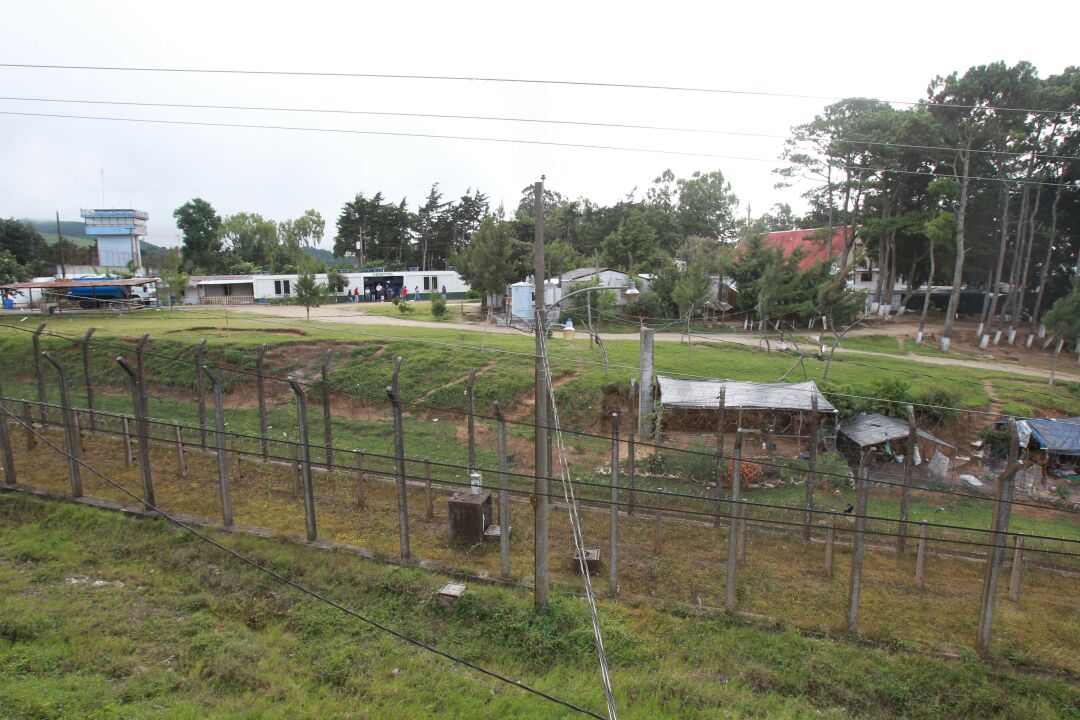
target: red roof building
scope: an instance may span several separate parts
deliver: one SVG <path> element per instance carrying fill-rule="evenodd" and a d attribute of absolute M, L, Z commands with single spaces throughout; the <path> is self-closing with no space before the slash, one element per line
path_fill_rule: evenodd
<path fill-rule="evenodd" d="M 788 257 L 797 250 L 801 250 L 803 255 L 798 268 L 803 271 L 826 259 L 828 244 L 824 228 L 769 232 L 763 236 L 763 243 L 765 247 L 774 247 L 782 250 L 784 257 Z M 839 258 L 843 248 L 846 227 L 839 227 L 834 229 L 832 244 L 832 258 Z"/>

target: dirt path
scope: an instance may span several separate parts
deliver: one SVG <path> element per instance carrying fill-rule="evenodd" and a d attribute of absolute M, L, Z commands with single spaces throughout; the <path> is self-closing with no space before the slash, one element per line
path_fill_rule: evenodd
<path fill-rule="evenodd" d="M 317 308 L 311 315 L 312 320 L 349 324 L 391 327 L 407 327 L 503 334 L 523 334 L 519 330 L 499 325 L 452 322 L 435 323 L 359 313 L 355 308 L 334 305 Z M 941 357 L 909 354 L 900 355 L 863 350 L 841 348 L 836 353 L 891 359 L 898 358 L 927 365 L 964 367 L 1011 374 L 1045 380 L 1049 378 L 1049 370 L 1026 366 L 1004 366 L 995 362 L 954 357 Z M 268 306 L 250 305 L 231 308 L 236 313 L 271 316 L 277 318 L 304 319 L 305 308 L 297 306 Z M 723 343 L 754 347 L 759 345 L 759 337 L 755 334 L 732 334 L 721 336 L 696 335 L 693 340 L 698 343 Z M 894 335 L 906 332 L 908 327 L 898 323 L 894 325 L 887 324 L 855 329 L 848 336 L 889 334 Z M 601 338 L 606 342 L 638 341 L 638 335 L 630 333 L 601 333 Z M 679 342 L 685 340 L 685 336 L 678 333 L 655 333 L 654 340 L 660 342 Z M 1058 369 L 1055 376 L 1063 381 L 1080 382 L 1080 375 Z"/>

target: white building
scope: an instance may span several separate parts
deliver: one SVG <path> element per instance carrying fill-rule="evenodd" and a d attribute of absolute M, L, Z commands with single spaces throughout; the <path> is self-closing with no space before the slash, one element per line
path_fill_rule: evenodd
<path fill-rule="evenodd" d="M 137 271 L 143 267 L 140 246 L 141 238 L 147 234 L 146 227 L 148 212 L 131 209 L 81 209 L 81 215 L 84 220 L 86 234 L 96 239 L 99 266 L 105 268 L 126 269 L 131 262 Z"/>
<path fill-rule="evenodd" d="M 379 292 L 388 300 L 402 294 L 404 288 L 408 288 L 407 297 L 427 301 L 434 292 L 442 292 L 448 300 L 464 298 L 469 289 L 457 271 L 403 271 L 343 273 L 348 283 L 340 296 L 351 295 L 358 290 L 360 300 L 371 301 L 376 299 Z M 298 274 L 265 274 L 196 276 L 190 277 L 183 304 L 247 304 L 294 296 Z M 315 274 L 317 284 L 327 285 L 327 273 Z"/>

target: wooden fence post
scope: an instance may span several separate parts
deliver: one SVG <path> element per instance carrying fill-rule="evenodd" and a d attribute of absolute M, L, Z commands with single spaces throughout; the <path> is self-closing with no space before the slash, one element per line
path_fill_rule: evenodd
<path fill-rule="evenodd" d="M 411 557 L 410 549 L 408 517 L 407 508 L 407 498 L 403 420 L 399 392 L 399 375 L 402 359 L 400 356 L 395 359 L 391 386 L 386 390 L 393 407 L 395 443 L 395 471 L 398 501 L 400 544 L 400 560 L 404 565 Z"/>
<path fill-rule="evenodd" d="M 909 404 L 907 408 L 907 416 L 909 428 L 907 450 L 904 458 L 903 481 L 896 550 L 898 555 L 905 553 L 908 530 L 908 524 L 911 480 L 914 463 L 914 455 L 917 445 L 917 428 L 914 410 L 913 406 Z"/>
<path fill-rule="evenodd" d="M 424 466 L 425 490 L 425 517 L 428 519 L 434 519 L 434 513 L 433 492 L 431 476 L 431 464 L 429 459 L 424 459 Z"/>
<path fill-rule="evenodd" d="M 834 549 L 836 526 L 835 516 L 830 523 L 826 530 L 825 549 L 825 576 L 831 578 L 834 574 Z"/>
<path fill-rule="evenodd" d="M 1009 418 L 1009 426 L 1010 444 L 1008 465 L 996 483 L 997 496 L 992 523 L 991 548 L 987 551 L 982 597 L 976 641 L 977 652 L 981 655 L 987 655 L 990 650 L 992 622 L 1000 567 L 1004 554 L 1009 522 L 1015 475 L 1020 468 L 1018 460 L 1019 446 L 1016 422 L 1014 418 Z"/>
<path fill-rule="evenodd" d="M 357 472 L 357 479 L 358 485 L 357 496 L 358 508 L 362 510 L 367 508 L 366 496 L 364 467 L 365 457 L 363 452 L 357 452 L 356 456 Z"/>
<path fill-rule="evenodd" d="M 858 613 L 861 590 L 861 578 L 864 550 L 864 537 L 868 497 L 868 480 L 869 470 L 865 466 L 860 468 L 858 476 L 857 498 L 856 505 L 855 532 L 853 540 L 853 551 L 850 581 L 847 626 L 848 631 L 854 634 L 858 632 Z"/>
<path fill-rule="evenodd" d="M 182 433 L 181 428 L 179 424 L 174 424 L 175 443 L 177 459 L 178 477 L 186 477 L 186 466 Z"/>
<path fill-rule="evenodd" d="M 1024 536 L 1020 534 L 1014 535 L 1014 548 L 1009 589 L 1009 595 L 1011 600 L 1018 601 L 1020 593 L 1023 558 Z"/>
<path fill-rule="evenodd" d="M 925 588 L 925 561 L 927 549 L 927 524 L 925 520 L 920 523 L 920 531 L 917 549 L 916 568 L 915 573 L 918 586 L 921 590 Z"/>

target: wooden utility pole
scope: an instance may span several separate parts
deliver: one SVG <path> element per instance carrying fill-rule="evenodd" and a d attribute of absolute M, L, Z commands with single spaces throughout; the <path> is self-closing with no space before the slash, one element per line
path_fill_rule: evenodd
<path fill-rule="evenodd" d="M 56 213 L 56 222 L 59 260 L 61 273 L 61 279 L 66 279 L 66 269 L 62 235 L 58 210 Z"/>

